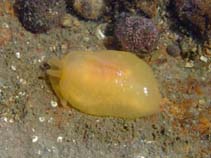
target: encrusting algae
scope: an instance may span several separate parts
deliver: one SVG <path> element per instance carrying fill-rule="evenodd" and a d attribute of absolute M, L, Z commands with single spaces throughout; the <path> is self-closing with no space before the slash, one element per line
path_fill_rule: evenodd
<path fill-rule="evenodd" d="M 108 50 L 103 50 L 101 51 L 77 51 L 69 53 L 61 59 L 55 58 L 50 60 L 49 63 L 51 67 L 47 72 L 49 76 L 52 86 L 55 92 L 60 99 L 62 104 L 65 105 L 68 103 L 73 107 L 84 113 L 100 116 L 110 116 L 131 119 L 149 115 L 159 111 L 159 105 L 161 98 L 156 80 L 150 67 L 142 60 L 133 54 L 128 52 Z"/>

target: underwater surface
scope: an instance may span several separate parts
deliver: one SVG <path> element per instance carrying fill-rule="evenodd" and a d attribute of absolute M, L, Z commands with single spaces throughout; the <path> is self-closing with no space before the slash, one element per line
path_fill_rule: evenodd
<path fill-rule="evenodd" d="M 211 23 L 211 5 L 210 0 L 0 0 L 0 158 L 73 158 L 167 158 L 211 158 L 211 153 Z M 125 51 L 134 55 L 138 60 L 142 60 L 150 66 L 158 86 L 162 101 L 158 100 L 155 108 L 159 106 L 159 112 L 133 119 L 113 117 L 113 113 L 119 115 L 126 111 L 125 116 L 132 112 L 137 105 L 143 103 L 137 110 L 141 112 L 150 105 L 149 102 L 156 102 L 154 92 L 149 100 L 142 101 L 143 95 L 136 95 L 137 86 L 143 81 L 150 87 L 151 80 L 144 66 L 137 67 L 135 62 L 128 62 L 126 57 L 122 63 L 114 54 L 110 59 L 99 54 L 100 64 L 94 60 L 88 60 L 88 66 L 79 64 L 74 59 L 74 69 L 68 69 L 78 76 L 68 76 L 64 81 L 72 81 L 80 86 L 73 90 L 52 86 L 47 73 L 52 67 L 48 60 L 56 57 L 61 58 L 72 52 L 81 52 L 85 51 L 101 53 L 106 50 L 112 50 Z M 101 102 L 112 105 L 107 115 L 103 117 L 98 112 L 103 109 Z M 119 71 L 126 74 L 122 81 L 126 81 L 124 86 L 115 83 Z M 76 109 L 74 105 L 66 104 L 62 101 L 71 103 L 73 99 L 77 105 L 85 106 L 85 113 Z M 92 104 L 98 115 L 89 115 Z M 58 70 L 59 64 L 52 70 Z M 136 89 L 130 90 L 130 84 Z M 64 96 L 68 96 L 61 99 L 60 93 Z M 64 74 L 52 73 L 56 76 Z M 60 86 L 55 78 L 55 84 Z M 86 92 L 84 97 L 81 92 Z M 115 108 L 117 103 L 119 108 Z M 114 65 L 110 65 L 114 61 Z"/>

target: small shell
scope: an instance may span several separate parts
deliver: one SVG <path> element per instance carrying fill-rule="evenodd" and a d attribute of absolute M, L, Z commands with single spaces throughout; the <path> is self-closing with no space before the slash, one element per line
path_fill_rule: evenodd
<path fill-rule="evenodd" d="M 155 78 L 151 69 L 144 61 L 131 53 L 119 51 L 104 51 L 92 52 L 81 52 L 83 51 L 72 52 L 63 57 L 61 60 L 55 59 L 50 60 L 51 69 L 47 71 L 53 88 L 55 92 L 60 99 L 62 103 L 66 105 L 67 101 L 72 106 L 85 113 L 100 116 L 109 116 L 125 118 L 136 118 L 152 114 L 159 111 L 159 105 L 161 98 Z"/>

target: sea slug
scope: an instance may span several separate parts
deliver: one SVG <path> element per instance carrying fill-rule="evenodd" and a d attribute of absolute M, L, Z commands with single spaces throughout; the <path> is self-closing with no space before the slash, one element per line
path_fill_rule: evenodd
<path fill-rule="evenodd" d="M 68 103 L 73 107 L 84 113 L 100 116 L 107 116 L 131 119 L 149 115 L 159 111 L 159 104 L 161 97 L 156 80 L 150 67 L 142 60 L 132 53 L 120 51 L 106 50 L 100 51 L 77 51 L 69 53 L 60 59 L 56 58 L 52 59 L 48 62 L 51 67 L 47 72 L 48 75 L 53 88 L 56 94 L 60 99 L 63 105 Z"/>

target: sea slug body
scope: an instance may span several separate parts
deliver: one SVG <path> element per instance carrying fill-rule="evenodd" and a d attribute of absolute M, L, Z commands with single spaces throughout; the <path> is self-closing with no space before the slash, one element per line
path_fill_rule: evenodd
<path fill-rule="evenodd" d="M 47 72 L 53 88 L 55 92 L 63 104 L 69 103 L 73 107 L 84 113 L 100 116 L 107 116 L 131 119 L 149 115 L 159 111 L 159 104 L 161 97 L 156 80 L 150 67 L 142 60 L 132 53 L 120 51 L 106 50 L 100 51 L 78 51 L 69 53 L 61 59 L 54 58 L 49 61 L 51 67 Z"/>

